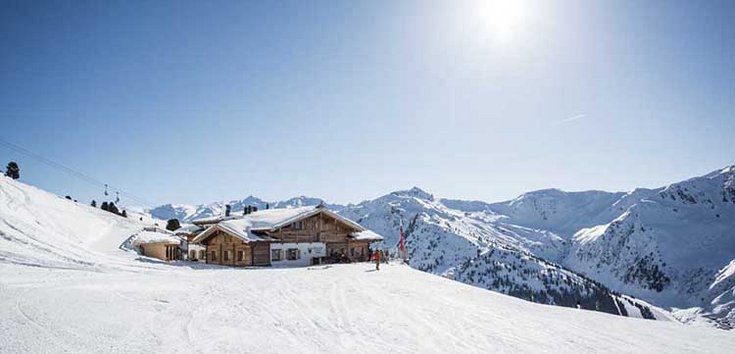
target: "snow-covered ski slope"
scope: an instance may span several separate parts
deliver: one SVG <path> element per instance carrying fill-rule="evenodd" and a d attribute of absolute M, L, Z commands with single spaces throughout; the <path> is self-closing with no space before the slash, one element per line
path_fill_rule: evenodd
<path fill-rule="evenodd" d="M 138 353 L 142 352 L 297 353 L 394 352 L 398 353 L 577 352 L 729 352 L 735 345 L 735 337 L 729 332 L 669 322 L 634 319 L 595 312 L 536 304 L 453 281 L 399 265 L 385 265 L 377 272 L 370 263 L 293 269 L 238 269 L 179 263 L 167 264 L 140 257 L 118 246 L 145 225 L 74 203 L 29 186 L 0 177 L 0 291 L 0 349 L 1 353 L 52 352 Z"/>
<path fill-rule="evenodd" d="M 33 266 L 77 269 L 108 268 L 114 265 L 128 265 L 123 258 L 132 259 L 133 255 L 118 249 L 122 242 L 147 225 L 132 218 L 124 218 L 102 210 L 68 200 L 31 186 L 17 182 L 2 176 L 0 180 L 0 262 Z"/>
<path fill-rule="evenodd" d="M 651 353 L 696 352 L 727 353 L 735 344 L 735 337 L 729 332 L 665 322 L 634 319 L 594 312 L 531 303 L 397 265 L 384 266 L 376 272 L 367 263 L 317 268 L 277 269 L 199 269 L 162 265 L 159 269 L 105 273 L 2 265 L 2 299 L 0 303 L 0 351 L 11 353 L 28 352 L 128 352 L 306 353 L 387 352 L 393 353 L 584 352 L 642 352 Z"/>

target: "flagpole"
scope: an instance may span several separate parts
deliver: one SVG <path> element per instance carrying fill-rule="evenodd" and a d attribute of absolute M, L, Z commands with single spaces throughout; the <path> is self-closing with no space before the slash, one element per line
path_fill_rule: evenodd
<path fill-rule="evenodd" d="M 405 263 L 406 260 L 405 243 L 405 239 L 403 229 L 403 225 L 402 218 L 398 220 L 400 220 L 399 233 L 400 231 L 399 246 L 400 255 Z"/>

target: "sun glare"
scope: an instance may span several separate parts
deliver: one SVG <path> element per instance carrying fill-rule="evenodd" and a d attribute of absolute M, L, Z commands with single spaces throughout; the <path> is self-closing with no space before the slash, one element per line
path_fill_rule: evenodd
<path fill-rule="evenodd" d="M 489 30 L 499 41 L 506 42 L 512 40 L 522 28 L 527 12 L 522 1 L 504 0 L 491 0 L 483 3 L 483 7 L 480 13 L 482 20 Z"/>

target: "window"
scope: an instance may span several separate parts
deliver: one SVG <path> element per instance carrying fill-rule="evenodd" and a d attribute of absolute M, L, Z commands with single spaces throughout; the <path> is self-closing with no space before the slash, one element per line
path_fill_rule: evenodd
<path fill-rule="evenodd" d="M 199 253 L 199 258 L 201 259 L 205 259 L 206 255 L 206 252 L 204 250 L 200 250 Z"/>
<path fill-rule="evenodd" d="M 291 249 L 287 249 L 287 260 L 298 260 L 300 257 L 300 253 L 298 249 L 293 248 Z"/>
<path fill-rule="evenodd" d="M 240 249 L 237 253 L 237 261 L 242 262 L 244 259 L 244 252 L 241 250 Z"/>
<path fill-rule="evenodd" d="M 196 260 L 196 251 L 192 251 L 194 250 L 190 251 L 190 255 L 189 256 L 190 260 Z"/>
<path fill-rule="evenodd" d="M 271 251 L 271 257 L 272 261 L 281 261 L 282 259 L 282 250 L 280 249 L 275 249 Z"/>
<path fill-rule="evenodd" d="M 210 255 L 211 261 L 216 261 L 217 259 L 216 255 L 216 251 L 211 251 Z"/>
<path fill-rule="evenodd" d="M 292 229 L 297 230 L 302 230 L 303 226 L 303 225 L 302 221 L 297 221 L 292 224 Z"/>
<path fill-rule="evenodd" d="M 356 248 L 352 247 L 350 249 L 350 256 L 355 256 L 355 249 Z"/>
<path fill-rule="evenodd" d="M 231 257 L 231 251 L 226 251 L 224 252 L 223 261 L 229 261 Z"/>

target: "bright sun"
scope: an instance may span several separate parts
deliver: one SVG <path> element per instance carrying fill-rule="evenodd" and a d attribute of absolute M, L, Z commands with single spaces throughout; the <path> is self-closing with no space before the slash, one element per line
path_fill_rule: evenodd
<path fill-rule="evenodd" d="M 485 23 L 489 28 L 488 30 L 501 41 L 506 42 L 511 40 L 523 26 L 527 12 L 523 2 L 518 0 L 490 0 L 483 3 L 483 7 L 481 10 L 481 15 Z"/>

